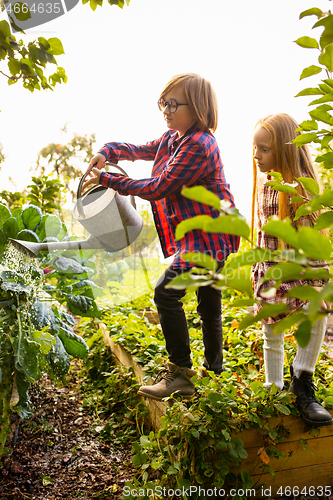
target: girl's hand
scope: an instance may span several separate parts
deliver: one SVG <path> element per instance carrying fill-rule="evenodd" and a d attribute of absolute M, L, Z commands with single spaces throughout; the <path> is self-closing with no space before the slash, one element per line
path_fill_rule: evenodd
<path fill-rule="evenodd" d="M 83 192 L 87 186 L 91 184 L 99 184 L 100 174 L 101 176 L 101 171 L 96 167 L 94 167 L 88 177 L 83 184 L 82 189 Z"/>

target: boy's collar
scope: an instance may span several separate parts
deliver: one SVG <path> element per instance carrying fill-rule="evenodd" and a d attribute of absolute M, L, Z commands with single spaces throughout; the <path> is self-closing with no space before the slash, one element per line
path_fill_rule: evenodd
<path fill-rule="evenodd" d="M 173 135 L 173 139 L 176 141 L 180 141 L 186 137 L 190 135 L 194 132 L 198 130 L 199 130 L 196 123 L 188 129 L 185 133 L 185 134 L 180 137 L 179 138 L 178 133 L 176 130 Z"/>

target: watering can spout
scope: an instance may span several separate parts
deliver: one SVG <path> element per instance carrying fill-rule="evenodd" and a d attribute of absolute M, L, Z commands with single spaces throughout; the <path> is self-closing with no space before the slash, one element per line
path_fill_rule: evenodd
<path fill-rule="evenodd" d="M 41 251 L 66 250 L 70 249 L 74 250 L 95 249 L 99 249 L 104 248 L 102 244 L 98 239 L 91 235 L 88 239 L 79 241 L 68 241 L 41 243 L 25 241 L 21 240 L 17 240 L 9 238 L 10 243 L 19 251 L 31 257 L 36 257 Z"/>
<path fill-rule="evenodd" d="M 85 249 L 104 249 L 109 252 L 116 252 L 124 249 L 132 244 L 137 238 L 141 232 L 143 227 L 143 220 L 136 210 L 134 201 L 132 198 L 132 204 L 123 196 L 111 189 L 100 185 L 94 187 L 82 195 L 82 189 L 86 176 L 90 173 L 91 169 L 89 169 L 80 180 L 77 193 L 77 200 L 73 212 L 75 219 L 87 230 L 90 235 L 88 239 L 79 241 L 68 241 L 39 243 L 10 239 L 11 243 L 20 251 L 34 257 L 41 251 L 63 250 L 72 249 L 76 250 Z M 126 172 L 115 164 L 108 163 L 126 175 Z"/>

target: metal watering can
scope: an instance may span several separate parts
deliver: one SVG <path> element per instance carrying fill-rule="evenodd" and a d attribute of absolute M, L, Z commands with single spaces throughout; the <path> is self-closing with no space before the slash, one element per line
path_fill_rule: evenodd
<path fill-rule="evenodd" d="M 136 210 L 135 199 L 131 196 L 131 204 L 128 199 L 112 189 L 100 185 L 94 186 L 87 191 L 82 196 L 82 187 L 87 176 L 91 171 L 93 166 L 81 177 L 77 191 L 77 201 L 74 207 L 73 212 L 74 217 L 91 235 L 88 239 L 79 241 L 68 241 L 40 243 L 30 242 L 21 240 L 9 239 L 15 248 L 29 256 L 36 257 L 39 252 L 46 250 L 48 251 L 72 249 L 76 250 L 85 249 L 104 249 L 109 252 L 115 252 L 124 249 L 134 242 L 141 232 L 143 227 L 143 220 Z M 123 174 L 127 176 L 126 172 L 116 164 L 110 163 L 106 163 L 120 170 Z"/>

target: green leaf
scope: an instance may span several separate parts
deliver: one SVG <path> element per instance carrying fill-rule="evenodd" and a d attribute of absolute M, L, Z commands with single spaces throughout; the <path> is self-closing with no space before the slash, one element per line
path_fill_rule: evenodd
<path fill-rule="evenodd" d="M 26 241 L 35 242 L 39 243 L 40 241 L 37 235 L 34 231 L 27 229 L 23 229 L 17 234 L 16 239 Z"/>
<path fill-rule="evenodd" d="M 58 334 L 64 346 L 67 353 L 72 356 L 79 359 L 83 359 L 88 355 L 89 349 L 86 343 L 83 338 L 70 331 L 63 328 L 59 330 Z"/>
<path fill-rule="evenodd" d="M 67 300 L 67 304 L 68 308 L 73 314 L 82 315 L 86 314 L 90 309 L 93 303 L 93 299 L 90 298 L 84 295 L 70 295 Z"/>
<path fill-rule="evenodd" d="M 42 218 L 42 214 L 40 208 L 32 205 L 30 205 L 21 212 L 21 218 L 26 228 L 30 230 L 35 231 L 39 223 L 41 222 Z"/>
<path fill-rule="evenodd" d="M 322 214 L 320 214 L 316 220 L 314 227 L 317 231 L 319 231 L 323 229 L 332 227 L 333 225 L 333 211 L 329 211 Z"/>
<path fill-rule="evenodd" d="M 57 38 L 49 38 L 48 41 L 50 48 L 49 46 L 48 52 L 52 54 L 53 55 L 61 55 L 65 53 L 63 47 L 62 42 Z"/>
<path fill-rule="evenodd" d="M 308 320 L 304 320 L 298 327 L 294 335 L 299 345 L 299 346 L 303 348 L 307 346 L 310 340 L 311 334 L 312 323 Z"/>
<path fill-rule="evenodd" d="M 296 40 L 295 41 L 296 44 L 304 48 L 315 48 L 319 49 L 319 45 L 316 39 L 306 36 L 302 36 L 304 37 L 301 37 Z"/>
<path fill-rule="evenodd" d="M 322 70 L 323 69 L 318 66 L 314 65 L 311 65 L 303 70 L 300 76 L 300 80 L 312 76 L 321 72 Z"/>
<path fill-rule="evenodd" d="M 309 227 L 301 226 L 299 229 L 298 236 L 299 248 L 301 248 L 306 256 L 313 259 L 317 260 L 321 260 L 325 261 L 330 259 L 332 251 L 331 244 L 329 238 L 319 232 L 313 228 Z"/>
<path fill-rule="evenodd" d="M 229 307 L 238 307 L 243 308 L 247 307 L 252 306 L 256 303 L 255 299 L 251 298 L 247 298 L 249 299 L 236 299 L 232 301 L 229 305 L 231 306 Z"/>
<path fill-rule="evenodd" d="M 250 235 L 250 229 L 247 223 L 242 219 L 236 216 L 228 215 L 223 215 L 205 222 L 204 225 L 203 230 L 207 232 L 218 233 L 230 234 L 243 237 L 248 239 Z"/>
<path fill-rule="evenodd" d="M 317 182 L 313 179 L 308 177 L 300 177 L 296 179 L 303 185 L 303 186 L 306 191 L 312 195 L 315 196 L 319 195 L 319 186 Z"/>
<path fill-rule="evenodd" d="M 287 330 L 293 326 L 294 325 L 300 322 L 306 318 L 305 314 L 303 312 L 299 313 L 292 314 L 281 320 L 274 325 L 273 331 L 276 333 L 280 333 Z"/>
<path fill-rule="evenodd" d="M 333 43 L 326 45 L 322 51 L 318 59 L 319 63 L 323 65 L 327 68 L 329 72 L 333 72 Z"/>
<path fill-rule="evenodd" d="M 273 260 L 273 255 L 269 250 L 262 248 L 254 248 L 256 249 L 251 249 L 245 252 L 239 253 L 235 256 L 232 255 L 228 260 L 222 272 L 226 275 L 230 269 L 236 269 L 243 266 L 251 266 L 258 262 L 271 261 Z"/>
<path fill-rule="evenodd" d="M 317 134 L 313 133 L 304 133 L 299 135 L 291 142 L 295 143 L 298 148 L 306 144 L 313 142 L 320 142 L 320 140 L 318 138 Z"/>
<path fill-rule="evenodd" d="M 333 152 L 328 152 L 317 156 L 315 160 L 315 162 L 319 163 L 328 160 L 333 160 Z"/>
<path fill-rule="evenodd" d="M 197 252 L 190 252 L 192 253 L 187 253 L 181 256 L 182 259 L 188 262 L 190 262 L 196 265 L 196 266 L 200 266 L 204 268 L 209 269 L 215 272 L 217 269 L 218 265 L 217 261 L 212 258 L 208 255 L 203 253 Z"/>
<path fill-rule="evenodd" d="M 0 228 L 0 252 L 1 254 L 4 250 L 5 246 L 7 243 L 7 239 L 4 235 L 3 231 Z"/>
<path fill-rule="evenodd" d="M 223 277 L 214 283 L 214 287 L 219 288 L 223 288 L 225 287 L 230 288 L 246 293 L 251 296 L 253 294 L 252 283 L 250 276 L 246 269 L 239 268 L 230 274 L 222 276 Z"/>
<path fill-rule="evenodd" d="M 320 85 L 319 83 L 319 88 L 326 94 L 332 94 L 333 90 L 331 86 L 330 86 L 325 83 L 321 83 Z"/>
<path fill-rule="evenodd" d="M 55 270 L 61 273 L 62 274 L 83 274 L 85 271 L 84 267 L 81 264 L 74 260 L 65 256 L 61 255 L 62 256 L 56 256 L 53 261 L 52 264 Z"/>
<path fill-rule="evenodd" d="M 315 87 L 316 88 L 307 88 L 298 93 L 295 97 L 303 96 L 316 95 L 322 95 L 324 94 L 320 89 Z"/>
<path fill-rule="evenodd" d="M 21 72 L 21 67 L 20 62 L 16 59 L 11 58 L 8 62 L 7 64 L 11 75 L 15 75 Z"/>
<path fill-rule="evenodd" d="M 330 88 L 331 86 L 331 93 L 333 90 L 333 79 L 327 78 L 329 79 L 324 79 L 323 82 L 329 86 Z"/>
<path fill-rule="evenodd" d="M 204 226 L 206 222 L 211 220 L 212 218 L 210 216 L 206 215 L 199 215 L 201 216 L 192 217 L 194 218 L 184 220 L 179 223 L 176 228 L 175 237 L 178 240 L 182 239 L 185 235 L 186 233 L 195 230 L 199 230 L 197 229 L 203 230 Z"/>
<path fill-rule="evenodd" d="M 275 180 L 283 182 L 283 177 L 281 173 L 279 172 L 272 171 L 271 173 L 270 171 L 270 176 L 274 178 Z"/>
<path fill-rule="evenodd" d="M 270 186 L 273 189 L 281 192 L 294 194 L 298 194 L 298 192 L 295 188 L 296 185 L 297 187 L 297 183 L 293 183 L 291 184 L 283 182 L 277 181 L 272 181 L 265 183 L 266 186 Z"/>
<path fill-rule="evenodd" d="M 294 220 L 297 221 L 300 217 L 307 216 L 312 213 L 316 212 L 318 209 L 317 207 L 312 206 L 311 202 L 307 203 L 306 203 L 299 206 L 295 214 L 295 216 Z"/>
<path fill-rule="evenodd" d="M 40 45 L 41 48 L 47 50 L 50 48 L 50 45 L 48 41 L 43 37 L 38 37 L 38 41 Z"/>
<path fill-rule="evenodd" d="M 184 289 L 192 287 L 205 286 L 211 285 L 214 281 L 209 275 L 205 276 L 196 274 L 193 272 L 184 272 L 176 277 L 166 285 L 166 288 Z"/>
<path fill-rule="evenodd" d="M 25 21 L 31 18 L 31 14 L 29 8 L 27 4 L 22 2 L 15 2 L 12 7 L 12 11 L 17 19 L 20 21 Z"/>
<path fill-rule="evenodd" d="M 323 105 L 309 112 L 310 116 L 315 119 L 327 124 L 331 125 L 332 121 L 332 117 L 327 111 L 332 109 L 331 107 L 324 109 L 322 107 L 326 105 Z M 304 134 L 307 135 L 312 135 L 310 134 Z M 312 134 L 315 135 L 317 134 Z"/>
<path fill-rule="evenodd" d="M 202 186 L 195 186 L 191 187 L 186 187 L 182 189 L 181 194 L 188 198 L 213 207 L 220 211 L 221 207 L 221 201 L 219 197 L 213 193 Z"/>
<path fill-rule="evenodd" d="M 309 301 L 316 299 L 319 294 L 319 293 L 314 287 L 307 285 L 303 285 L 301 286 L 297 286 L 292 288 L 286 295 L 286 297 L 294 297 L 302 300 Z"/>
<path fill-rule="evenodd" d="M 271 218 L 268 223 L 265 224 L 262 229 L 268 234 L 276 237 L 281 239 L 288 244 L 296 248 L 299 248 L 298 243 L 297 232 L 292 226 L 290 220 L 286 220 L 282 221 L 278 220 L 275 220 Z"/>
<path fill-rule="evenodd" d="M 290 200 L 291 203 L 296 203 L 305 201 L 304 200 L 304 198 L 300 196 L 294 196 L 296 197 L 292 197 Z"/>
<path fill-rule="evenodd" d="M 320 8 L 311 8 L 304 11 L 300 14 L 299 19 L 301 19 L 307 16 L 315 15 L 319 18 L 324 15 Z"/>
<path fill-rule="evenodd" d="M 301 265 L 295 263 L 289 262 L 285 262 L 287 263 L 277 264 L 269 268 L 266 272 L 264 276 L 264 281 L 268 281 L 272 280 L 280 282 L 281 281 L 287 281 L 299 278 L 303 268 Z"/>
<path fill-rule="evenodd" d="M 15 239 L 20 229 L 17 221 L 15 218 L 11 217 L 11 218 L 6 219 L 4 223 L 3 224 L 3 232 L 6 237 Z"/>
<path fill-rule="evenodd" d="M 298 131 L 299 129 L 302 130 L 306 131 L 317 130 L 318 128 L 318 124 L 316 121 L 312 120 L 307 120 L 302 122 L 301 121 Z"/>
<path fill-rule="evenodd" d="M 331 94 L 326 94 L 323 96 L 310 102 L 309 105 L 310 106 L 319 104 L 323 103 L 332 102 L 333 100 L 333 93 L 329 93 Z M 318 126 L 317 127 L 318 129 Z"/>
<path fill-rule="evenodd" d="M 46 354 L 51 350 L 52 346 L 56 344 L 56 337 L 50 333 L 46 331 L 42 331 L 32 330 L 31 335 L 32 335 L 32 339 L 39 345 L 40 349 L 40 351 L 44 354 Z"/>
<path fill-rule="evenodd" d="M 223 215 L 213 219 L 206 215 L 202 215 L 181 221 L 177 226 L 175 235 L 177 240 L 182 239 L 187 232 L 200 229 L 206 232 L 220 233 L 231 234 L 248 238 L 250 234 L 250 228 L 244 220 L 236 216 L 230 215 Z"/>
<path fill-rule="evenodd" d="M 59 218 L 55 215 L 45 215 L 47 216 L 43 216 L 40 226 L 37 233 L 39 236 L 41 241 L 42 241 L 47 237 L 57 237 L 59 234 L 62 228 L 62 223 Z"/>
<path fill-rule="evenodd" d="M 11 36 L 11 30 L 8 22 L 4 20 L 1 20 L 0 23 L 0 37 L 4 39 L 5 39 L 10 36 Z"/>
<path fill-rule="evenodd" d="M 289 415 L 290 413 L 290 411 L 288 407 L 279 403 L 275 402 L 274 405 L 274 407 L 282 413 L 286 415 Z"/>
<path fill-rule="evenodd" d="M 2 204 L 0 204 L 0 228 L 4 227 L 3 226 L 3 224 L 7 219 L 12 217 L 10 210 L 4 205 Z"/>
<path fill-rule="evenodd" d="M 320 205 L 326 206 L 327 207 L 331 207 L 333 204 L 333 190 L 329 189 L 327 189 L 320 195 L 315 199 L 311 201 L 311 202 L 314 207 L 314 202 L 315 202 Z"/>
<path fill-rule="evenodd" d="M 52 381 L 60 381 L 64 382 L 65 378 L 70 366 L 70 358 L 66 352 L 62 342 L 58 336 L 56 336 L 56 343 L 51 349 L 47 355 L 47 359 L 49 363 L 49 373 Z"/>
<path fill-rule="evenodd" d="M 243 318 L 239 325 L 238 329 L 245 329 L 252 324 L 263 319 L 273 318 L 281 314 L 289 312 L 289 308 L 284 304 L 280 303 L 281 304 L 266 304 L 261 308 L 259 312 L 256 316 L 248 315 Z"/>
<path fill-rule="evenodd" d="M 23 333 L 21 337 L 15 337 L 14 342 L 15 362 L 15 366 L 18 371 L 23 371 L 28 378 L 30 380 L 34 381 L 39 380 L 42 375 L 38 361 L 40 356 L 40 350 L 39 346 L 36 342 L 28 340 Z"/>

